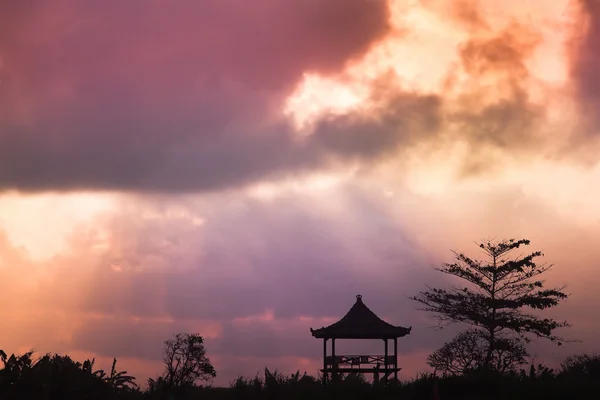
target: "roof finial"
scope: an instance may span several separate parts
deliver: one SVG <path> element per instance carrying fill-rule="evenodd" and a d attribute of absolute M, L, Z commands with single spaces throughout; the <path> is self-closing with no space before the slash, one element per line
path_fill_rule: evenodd
<path fill-rule="evenodd" d="M 359 294 L 355 297 L 357 298 L 357 302 L 362 302 L 362 295 Z"/>

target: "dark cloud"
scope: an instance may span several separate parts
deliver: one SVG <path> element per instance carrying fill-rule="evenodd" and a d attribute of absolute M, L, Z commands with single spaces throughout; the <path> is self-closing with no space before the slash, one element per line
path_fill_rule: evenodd
<path fill-rule="evenodd" d="M 406 93 L 400 88 L 393 90 L 387 89 L 392 93 L 385 93 L 383 99 L 383 105 L 372 114 L 367 115 L 353 114 L 326 117 L 320 120 L 313 136 L 313 141 L 320 148 L 326 149 L 326 154 L 336 155 L 349 159 L 355 159 L 365 162 L 387 155 L 396 154 L 400 146 L 412 144 L 417 141 L 436 134 L 443 122 L 442 107 L 443 103 L 442 99 L 434 95 L 421 95 Z M 378 86 L 375 86 L 374 97 L 379 96 Z M 393 80 L 386 83 L 393 87 Z"/>
<path fill-rule="evenodd" d="M 229 107 L 223 104 L 224 115 L 206 114 L 219 121 L 202 121 L 202 116 L 183 116 L 174 122 L 146 114 L 135 120 L 123 114 L 108 120 L 109 115 L 97 115 L 98 119 L 90 125 L 89 130 L 57 149 L 52 134 L 45 139 L 33 141 L 26 130 L 22 129 L 7 138 L 2 149 L 8 153 L 2 160 L 7 164 L 0 176 L 9 187 L 14 184 L 24 190 L 96 188 L 125 190 L 188 191 L 221 189 L 258 180 L 298 174 L 316 167 L 327 167 L 338 161 L 358 160 L 367 161 L 393 152 L 420 132 L 432 132 L 439 123 L 440 101 L 436 97 L 401 94 L 390 101 L 376 118 L 364 115 L 329 117 L 319 123 L 310 139 L 298 145 L 289 125 L 283 122 L 259 131 L 248 116 L 248 126 L 226 127 L 258 107 L 248 103 L 243 112 L 232 102 Z M 95 119 L 94 115 L 80 120 L 66 120 L 49 125 L 58 136 L 61 124 L 68 131 L 68 125 L 80 123 L 82 127 Z M 105 134 L 104 129 L 119 126 L 119 134 Z M 35 162 L 31 162 L 27 154 L 36 155 Z M 207 132 L 197 131 L 198 126 L 206 127 Z M 194 137 L 185 129 L 190 129 L 198 134 Z"/>
<path fill-rule="evenodd" d="M 477 150 L 489 148 L 530 149 L 538 121 L 543 117 L 543 107 L 532 105 L 524 86 L 528 73 L 524 63 L 537 43 L 535 33 L 516 24 L 490 38 L 480 39 L 478 31 L 460 48 L 464 71 L 469 74 L 466 90 L 455 105 L 441 95 L 417 94 L 398 84 L 397 78 L 387 74 L 373 84 L 371 98 L 376 105 L 368 110 L 321 118 L 309 140 L 297 141 L 291 126 L 279 113 L 284 99 L 306 71 L 335 74 L 349 61 L 360 56 L 389 31 L 387 2 L 366 0 L 286 2 L 269 1 L 256 8 L 226 1 L 191 2 L 168 5 L 158 2 L 109 3 L 99 8 L 87 3 L 62 1 L 54 8 L 44 3 L 26 12 L 11 6 L 14 19 L 0 45 L 2 61 L 0 103 L 0 188 L 24 191 L 94 189 L 170 192 L 205 191 L 229 188 L 262 180 L 273 179 L 352 162 L 367 164 L 395 154 L 419 141 L 439 138 L 438 133 L 457 132 L 457 139 L 465 139 Z M 499 102 L 482 104 L 490 79 L 507 94 Z M 466 175 L 486 169 L 472 160 L 464 170 Z"/>
<path fill-rule="evenodd" d="M 172 94 L 204 81 L 229 79 L 254 85 L 261 90 L 293 85 L 302 72 L 312 70 L 329 73 L 339 70 L 348 59 L 359 55 L 387 31 L 388 8 L 385 1 L 358 0 L 321 2 L 314 0 L 300 2 L 282 1 L 266 1 L 259 4 L 241 3 L 234 0 L 183 1 L 172 4 L 156 1 L 104 2 L 100 5 L 69 0 L 53 2 L 30 2 L 29 6 L 6 4 L 2 8 L 15 17 L 5 30 L 12 29 L 13 36 L 4 36 L 1 47 L 5 67 L 14 74 L 7 77 L 11 84 L 26 84 L 18 78 L 37 76 L 46 88 L 72 73 L 84 81 L 83 88 L 108 84 L 114 88 L 124 83 L 123 93 L 160 90 Z M 24 68 L 30 76 L 17 75 L 16 67 Z M 43 62 L 44 70 L 34 62 Z M 38 37 L 41 32 L 47 36 Z"/>
<path fill-rule="evenodd" d="M 274 107 L 280 108 L 283 99 L 306 72 L 336 73 L 350 60 L 362 54 L 388 31 L 388 11 L 386 2 L 365 0 L 283 2 L 266 0 L 258 6 L 229 1 L 182 2 L 167 5 L 161 2 L 108 2 L 97 8 L 94 4 L 66 1 L 40 3 L 24 12 L 14 6 L 2 5 L 15 17 L 0 40 L 0 56 L 2 60 L 0 101 L 1 187 L 28 191 L 88 188 L 135 190 L 196 190 L 226 187 L 269 176 L 283 169 L 297 169 L 323 164 L 323 154 L 294 146 L 289 126 L 281 119 L 273 121 Z"/>

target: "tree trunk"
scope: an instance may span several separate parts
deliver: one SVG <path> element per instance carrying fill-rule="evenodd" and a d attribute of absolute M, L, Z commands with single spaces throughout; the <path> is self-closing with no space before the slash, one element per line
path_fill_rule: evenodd
<path fill-rule="evenodd" d="M 495 332 L 496 326 L 495 322 L 496 308 L 495 300 L 497 275 L 496 274 L 497 262 L 497 258 L 495 255 L 493 258 L 493 266 L 494 270 L 492 276 L 491 299 L 491 305 L 492 307 L 490 324 L 488 328 L 489 336 L 489 344 L 486 356 L 484 363 L 484 367 L 486 370 L 489 369 L 494 349 L 495 341 Z"/>
<path fill-rule="evenodd" d="M 495 337 L 495 333 L 493 328 L 492 330 L 488 331 L 490 332 L 488 349 L 484 363 L 484 367 L 486 370 L 489 369 L 490 364 L 492 360 L 492 356 L 494 349 Z"/>

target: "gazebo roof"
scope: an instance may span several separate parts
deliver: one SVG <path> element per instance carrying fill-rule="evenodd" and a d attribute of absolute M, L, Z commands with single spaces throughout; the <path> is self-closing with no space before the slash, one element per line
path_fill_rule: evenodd
<path fill-rule="evenodd" d="M 337 322 L 329 326 L 316 329 L 309 329 L 315 338 L 322 338 L 326 339 L 330 338 L 353 339 L 388 339 L 402 337 L 410 334 L 411 327 L 408 328 L 392 325 L 382 320 L 363 303 L 361 295 L 356 295 L 356 302 L 344 317 Z"/>

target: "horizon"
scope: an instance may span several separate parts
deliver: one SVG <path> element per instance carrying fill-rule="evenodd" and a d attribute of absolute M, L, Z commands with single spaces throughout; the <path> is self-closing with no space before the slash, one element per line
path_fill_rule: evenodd
<path fill-rule="evenodd" d="M 89 2 L 51 0 L 0 4 L 0 281 L 4 282 L 4 327 L 0 332 L 0 348 L 8 353 L 64 353 L 79 361 L 94 358 L 101 369 L 109 367 L 113 358 L 141 384 L 162 373 L 162 343 L 178 332 L 195 332 L 205 338 L 207 354 L 217 371 L 216 386 L 268 369 L 313 374 L 322 366 L 322 343 L 308 331 L 342 319 L 360 292 L 369 308 L 387 323 L 412 328 L 412 334 L 398 340 L 400 378 L 409 379 L 427 370 L 426 357 L 447 342 L 460 327 L 436 331 L 433 319 L 408 299 L 426 286 L 445 287 L 452 281 L 432 268 L 452 260 L 452 250 L 478 256 L 474 242 L 486 238 L 527 238 L 554 268 L 544 276 L 549 286 L 565 285 L 570 298 L 547 314 L 574 324 L 559 334 L 582 341 L 559 347 L 540 341 L 529 348 L 539 361 L 555 366 L 568 354 L 599 351 L 600 321 L 593 317 L 599 305 L 600 211 L 599 133 L 600 72 L 600 1 L 586 0 L 452 0 L 305 0 L 277 0 L 242 4 L 233 0 L 181 1 L 175 4 L 151 0 Z M 339 354 L 381 354 L 381 343 L 342 340 Z"/>

